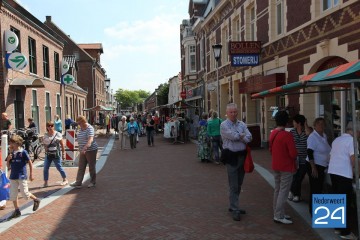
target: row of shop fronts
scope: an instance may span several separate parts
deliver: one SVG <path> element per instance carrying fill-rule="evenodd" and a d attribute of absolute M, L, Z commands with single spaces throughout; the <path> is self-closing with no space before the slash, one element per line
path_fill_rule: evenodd
<path fill-rule="evenodd" d="M 337 135 L 344 131 L 347 123 L 352 119 L 350 85 L 343 81 L 339 84 L 302 86 L 302 77 L 311 76 L 319 72 L 339 66 L 346 69 L 346 64 L 355 62 L 360 59 L 360 33 L 357 27 L 360 23 L 360 1 L 340 1 L 330 9 L 322 10 L 317 9 L 316 1 L 307 1 L 298 14 L 304 19 L 290 18 L 297 9 L 293 1 L 276 1 L 283 3 L 284 15 L 284 32 L 276 37 L 271 33 L 273 29 L 268 20 L 273 12 L 272 1 L 255 1 L 206 1 L 202 4 L 196 1 L 190 1 L 189 8 L 190 20 L 183 22 L 182 27 L 182 76 L 184 80 L 184 88 L 187 93 L 191 92 L 191 98 L 188 93 L 185 100 L 196 107 L 200 113 L 218 109 L 217 100 L 220 96 L 220 117 L 225 118 L 226 105 L 231 102 L 235 102 L 238 106 L 240 119 L 244 121 L 255 130 L 256 145 L 266 147 L 270 132 L 275 126 L 273 115 L 274 109 L 285 109 L 292 116 L 298 113 L 304 114 L 310 127 L 316 117 L 325 117 L 327 124 L 327 131 L 330 143 Z M 262 50 L 260 56 L 260 64 L 256 66 L 232 67 L 228 50 L 229 38 L 234 41 L 256 40 L 262 42 Z M 248 38 L 247 17 L 247 9 L 254 9 L 255 39 Z M 196 72 L 189 72 L 188 53 L 192 44 L 196 47 Z M 223 47 L 222 56 L 216 69 L 216 62 L 213 56 L 212 45 L 216 43 L 221 43 Z M 359 90 L 355 91 L 355 102 L 359 100 Z M 204 14 L 196 17 L 195 12 Z M 356 105 L 356 115 L 360 110 Z M 219 93 L 217 89 L 217 80 L 219 84 Z M 355 69 L 354 75 L 358 74 Z M 207 10 L 212 6 L 211 11 Z"/>
<path fill-rule="evenodd" d="M 107 101 L 106 89 L 105 85 L 106 73 L 100 62 L 100 56 L 103 52 L 102 43 L 88 44 L 77 44 L 61 29 L 52 21 L 51 16 L 46 16 L 46 21 L 42 22 L 36 18 L 16 1 L 12 0 L 2 0 L 0 6 L 0 34 L 1 52 L 0 65 L 0 110 L 7 113 L 12 122 L 13 128 L 23 128 L 28 126 L 27 118 L 33 118 L 35 123 L 38 127 L 38 133 L 43 134 L 46 130 L 46 122 L 53 119 L 57 114 L 63 122 L 67 116 L 73 119 L 80 115 L 85 115 L 92 123 L 96 116 L 83 110 L 98 105 L 105 105 Z M 23 59 L 24 67 L 8 66 L 10 61 L 17 59 L 10 57 L 14 54 Z M 71 81 L 61 81 L 65 73 L 72 77 Z M 14 48 L 8 49 L 7 44 L 18 41 Z M 67 68 L 65 72 L 62 68 L 66 62 Z"/>

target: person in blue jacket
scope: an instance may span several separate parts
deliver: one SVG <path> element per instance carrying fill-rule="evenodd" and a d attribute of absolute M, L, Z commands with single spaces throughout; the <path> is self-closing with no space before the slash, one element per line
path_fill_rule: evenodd
<path fill-rule="evenodd" d="M 130 122 L 128 124 L 128 132 L 130 143 L 131 149 L 137 148 L 136 147 L 137 138 L 136 137 L 139 131 L 139 128 L 137 122 L 133 120 L 135 119 L 132 117 L 130 117 Z"/>

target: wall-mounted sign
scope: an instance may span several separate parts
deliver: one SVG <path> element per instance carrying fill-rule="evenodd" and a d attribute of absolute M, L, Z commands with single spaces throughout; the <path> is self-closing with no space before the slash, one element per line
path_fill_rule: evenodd
<path fill-rule="evenodd" d="M 19 43 L 19 40 L 16 34 L 13 32 L 9 30 L 7 30 L 4 32 L 5 38 L 4 36 L 5 42 L 5 48 L 6 52 L 10 52 L 14 51 L 17 47 Z"/>
<path fill-rule="evenodd" d="M 259 65 L 259 58 L 260 58 L 258 54 L 242 54 L 238 55 L 231 55 L 231 66 L 237 67 L 238 66 L 255 66 Z"/>
<path fill-rule="evenodd" d="M 69 85 L 73 84 L 74 80 L 74 77 L 70 74 L 66 74 L 64 75 L 63 76 L 62 81 L 64 84 Z"/>
<path fill-rule="evenodd" d="M 63 75 L 67 73 L 69 69 L 69 63 L 68 65 L 67 61 L 63 60 L 61 62 L 61 74 Z"/>
<path fill-rule="evenodd" d="M 27 65 L 28 62 L 26 57 L 22 53 L 16 52 L 14 52 L 9 55 L 7 59 L 7 63 L 10 67 L 11 68 L 16 70 L 20 70 L 24 69 Z"/>
<path fill-rule="evenodd" d="M 261 41 L 238 41 L 234 42 L 229 42 L 229 53 L 230 55 L 241 54 L 260 54 L 261 52 Z"/>

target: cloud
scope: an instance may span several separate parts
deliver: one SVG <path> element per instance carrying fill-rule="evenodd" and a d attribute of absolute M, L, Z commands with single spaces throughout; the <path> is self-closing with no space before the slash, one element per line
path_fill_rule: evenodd
<path fill-rule="evenodd" d="M 102 55 L 102 61 L 106 69 L 112 69 L 108 76 L 118 76 L 117 82 L 113 84 L 120 88 L 129 89 L 142 89 L 152 91 L 157 88 L 159 84 L 164 83 L 179 72 L 180 67 L 180 44 L 179 29 L 181 21 L 180 18 L 173 15 L 159 15 L 147 20 L 122 21 L 115 24 L 104 29 L 104 33 L 107 37 L 103 43 L 104 47 L 104 55 Z M 117 69 L 113 64 L 117 64 Z"/>

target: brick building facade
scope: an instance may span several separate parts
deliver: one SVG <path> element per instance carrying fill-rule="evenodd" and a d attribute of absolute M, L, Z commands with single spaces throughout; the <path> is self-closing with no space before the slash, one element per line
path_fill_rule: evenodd
<path fill-rule="evenodd" d="M 39 133 L 45 133 L 45 121 L 52 120 L 54 115 L 62 112 L 63 102 L 58 100 L 61 99 L 63 88 L 60 83 L 59 66 L 59 62 L 62 58 L 63 54 L 63 42 L 49 33 L 46 26 L 18 4 L 14 1 L 5 1 L 0 1 L 1 12 L 0 13 L 1 20 L 0 31 L 1 35 L 0 39 L 1 45 L 0 84 L 0 106 L 1 112 L 6 112 L 12 121 L 13 127 L 20 128 L 28 126 L 27 118 L 32 117 L 37 125 Z M 4 32 L 8 30 L 15 32 L 19 40 L 19 45 L 15 51 L 24 54 L 28 61 L 28 66 L 21 70 L 6 69 L 4 42 Z"/>
<path fill-rule="evenodd" d="M 86 107 L 89 108 L 99 105 L 106 106 L 106 90 L 105 83 L 106 73 L 105 69 L 101 65 L 100 56 L 103 52 L 102 43 L 88 44 L 78 44 L 72 40 L 70 36 L 69 36 L 59 28 L 52 21 L 51 16 L 47 16 L 45 23 L 54 33 L 62 38 L 66 41 L 64 45 L 64 55 L 74 55 L 78 66 L 77 75 L 77 85 L 86 91 L 87 91 L 87 100 Z M 97 113 L 91 112 L 90 111 L 89 116 L 90 123 L 94 123 L 98 117 Z"/>
<path fill-rule="evenodd" d="M 360 35 L 357 29 L 360 22 L 360 2 L 353 0 L 326 1 L 314 0 L 289 1 L 279 0 L 219 0 L 189 0 L 189 18 L 187 22 L 192 32 L 196 50 L 196 70 L 197 78 L 193 87 L 201 85 L 205 86 L 205 96 L 203 100 L 207 110 L 211 109 L 217 109 L 217 91 L 213 90 L 217 80 L 216 67 L 212 46 L 218 43 L 222 44 L 222 54 L 219 60 L 220 116 L 224 117 L 227 102 L 236 102 L 239 107 L 239 117 L 258 129 L 261 141 L 266 144 L 270 131 L 275 125 L 272 115 L 271 107 L 275 106 L 281 109 L 287 109 L 291 115 L 298 113 L 305 114 L 310 124 L 315 118 L 320 116 L 325 117 L 329 125 L 334 127 L 328 134 L 333 138 L 344 128 L 348 120 L 348 102 L 349 94 L 336 87 L 319 87 L 308 90 L 313 93 L 303 94 L 302 90 L 286 95 L 271 96 L 260 99 L 251 99 L 251 94 L 288 83 L 297 82 L 301 76 L 313 73 L 359 59 Z M 256 66 L 232 67 L 229 54 L 229 41 L 261 41 L 262 49 L 260 56 L 260 64 Z M 182 71 L 185 79 L 190 80 L 185 76 L 189 73 L 186 62 L 191 62 L 190 56 L 185 53 L 190 51 L 191 45 L 182 45 L 182 54 L 183 58 Z"/>

